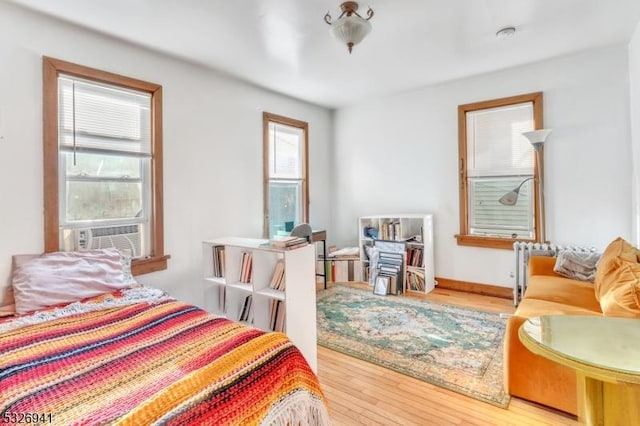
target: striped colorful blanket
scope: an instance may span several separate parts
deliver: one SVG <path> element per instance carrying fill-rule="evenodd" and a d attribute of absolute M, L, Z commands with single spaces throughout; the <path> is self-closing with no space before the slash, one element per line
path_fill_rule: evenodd
<path fill-rule="evenodd" d="M 0 334 L 0 421 L 62 425 L 71 424 L 111 424 L 134 425 L 159 424 L 190 425 L 243 425 L 258 424 L 281 425 L 316 425 L 329 424 L 325 401 L 317 379 L 302 355 L 284 334 L 264 332 L 226 319 L 214 317 L 194 306 L 173 300 L 163 300 L 156 303 L 138 303 L 82 312 L 8 329 Z"/>

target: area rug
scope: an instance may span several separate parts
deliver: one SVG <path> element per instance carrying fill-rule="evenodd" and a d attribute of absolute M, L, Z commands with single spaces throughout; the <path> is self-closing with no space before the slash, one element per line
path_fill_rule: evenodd
<path fill-rule="evenodd" d="M 376 296 L 369 290 L 341 286 L 337 286 L 317 293 L 318 343 L 323 346 L 489 403 L 506 409 L 510 396 L 503 391 L 503 374 L 502 345 L 506 322 L 499 314 L 480 311 L 400 296 Z"/>

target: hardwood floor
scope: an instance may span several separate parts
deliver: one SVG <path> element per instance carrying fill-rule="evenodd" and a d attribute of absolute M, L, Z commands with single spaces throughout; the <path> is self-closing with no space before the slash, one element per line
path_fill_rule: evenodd
<path fill-rule="evenodd" d="M 555 425 L 578 425 L 575 417 L 513 397 L 507 410 L 503 409 L 378 366 L 319 346 L 318 351 L 318 375 L 324 392 L 328 400 L 331 418 L 334 425 L 460 425 L 469 426 L 506 425 L 521 426 Z M 500 313 L 512 313 L 514 308 L 511 300 L 440 289 L 436 288 L 431 294 L 399 297 L 415 297 Z M 350 284 L 368 288 L 367 284 Z"/>

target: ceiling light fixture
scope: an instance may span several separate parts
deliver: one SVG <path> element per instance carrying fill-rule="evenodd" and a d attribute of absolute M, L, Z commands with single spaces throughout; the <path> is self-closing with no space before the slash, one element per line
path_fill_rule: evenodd
<path fill-rule="evenodd" d="M 503 39 L 512 37 L 515 33 L 516 32 L 516 28 L 512 26 L 502 28 L 496 32 L 496 36 L 499 38 Z"/>
<path fill-rule="evenodd" d="M 361 42 L 371 30 L 371 25 L 369 20 L 373 17 L 374 13 L 370 6 L 367 12 L 367 19 L 363 18 L 357 13 L 358 3 L 353 1 L 343 2 L 340 7 L 342 11 L 341 15 L 333 22 L 329 12 L 324 17 L 325 22 L 330 26 L 330 33 L 336 38 L 346 44 L 350 54 L 355 45 Z"/>

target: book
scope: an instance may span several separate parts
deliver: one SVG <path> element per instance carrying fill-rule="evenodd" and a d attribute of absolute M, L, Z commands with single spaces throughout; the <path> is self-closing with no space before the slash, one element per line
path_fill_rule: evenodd
<path fill-rule="evenodd" d="M 295 249 L 301 247 L 307 246 L 309 243 L 305 240 L 294 244 L 288 245 L 283 249 L 290 250 Z"/>
<path fill-rule="evenodd" d="M 243 306 L 241 313 L 239 317 L 239 321 L 250 321 L 250 317 L 252 305 L 252 297 L 253 296 L 249 295 L 245 297 L 245 298 Z"/>
<path fill-rule="evenodd" d="M 252 256 L 251 252 L 244 252 L 242 256 L 241 264 L 240 277 L 240 282 L 247 283 L 251 282 L 252 273 L 251 275 L 252 269 Z"/>
<path fill-rule="evenodd" d="M 273 331 L 275 329 L 277 313 L 280 306 L 281 301 L 276 299 L 272 299 L 274 300 L 271 300 L 270 311 L 270 316 L 269 329 Z"/>
<path fill-rule="evenodd" d="M 220 312 L 226 312 L 226 304 L 225 306 L 226 298 L 226 288 L 223 286 L 219 286 L 218 291 L 219 308 Z"/>
<path fill-rule="evenodd" d="M 284 282 L 284 274 L 285 270 L 284 265 L 284 261 L 281 259 L 276 262 L 274 267 L 272 275 L 269 286 L 270 288 L 283 291 L 285 287 Z"/>
<path fill-rule="evenodd" d="M 224 250 L 225 250 L 224 246 L 213 246 L 212 255 L 213 253 L 213 277 L 224 277 Z"/>
<path fill-rule="evenodd" d="M 285 332 L 285 318 L 286 310 L 284 309 L 283 302 L 279 300 L 278 301 L 278 306 L 279 308 L 276 315 L 276 320 L 275 324 L 274 331 Z"/>
<path fill-rule="evenodd" d="M 286 249 L 290 249 L 308 245 L 308 241 L 305 237 L 285 236 L 277 236 L 270 239 L 269 244 L 273 247 Z"/>
<path fill-rule="evenodd" d="M 271 303 L 270 312 L 270 323 L 269 328 L 273 331 L 285 332 L 285 310 L 283 301 L 274 299 Z"/>

